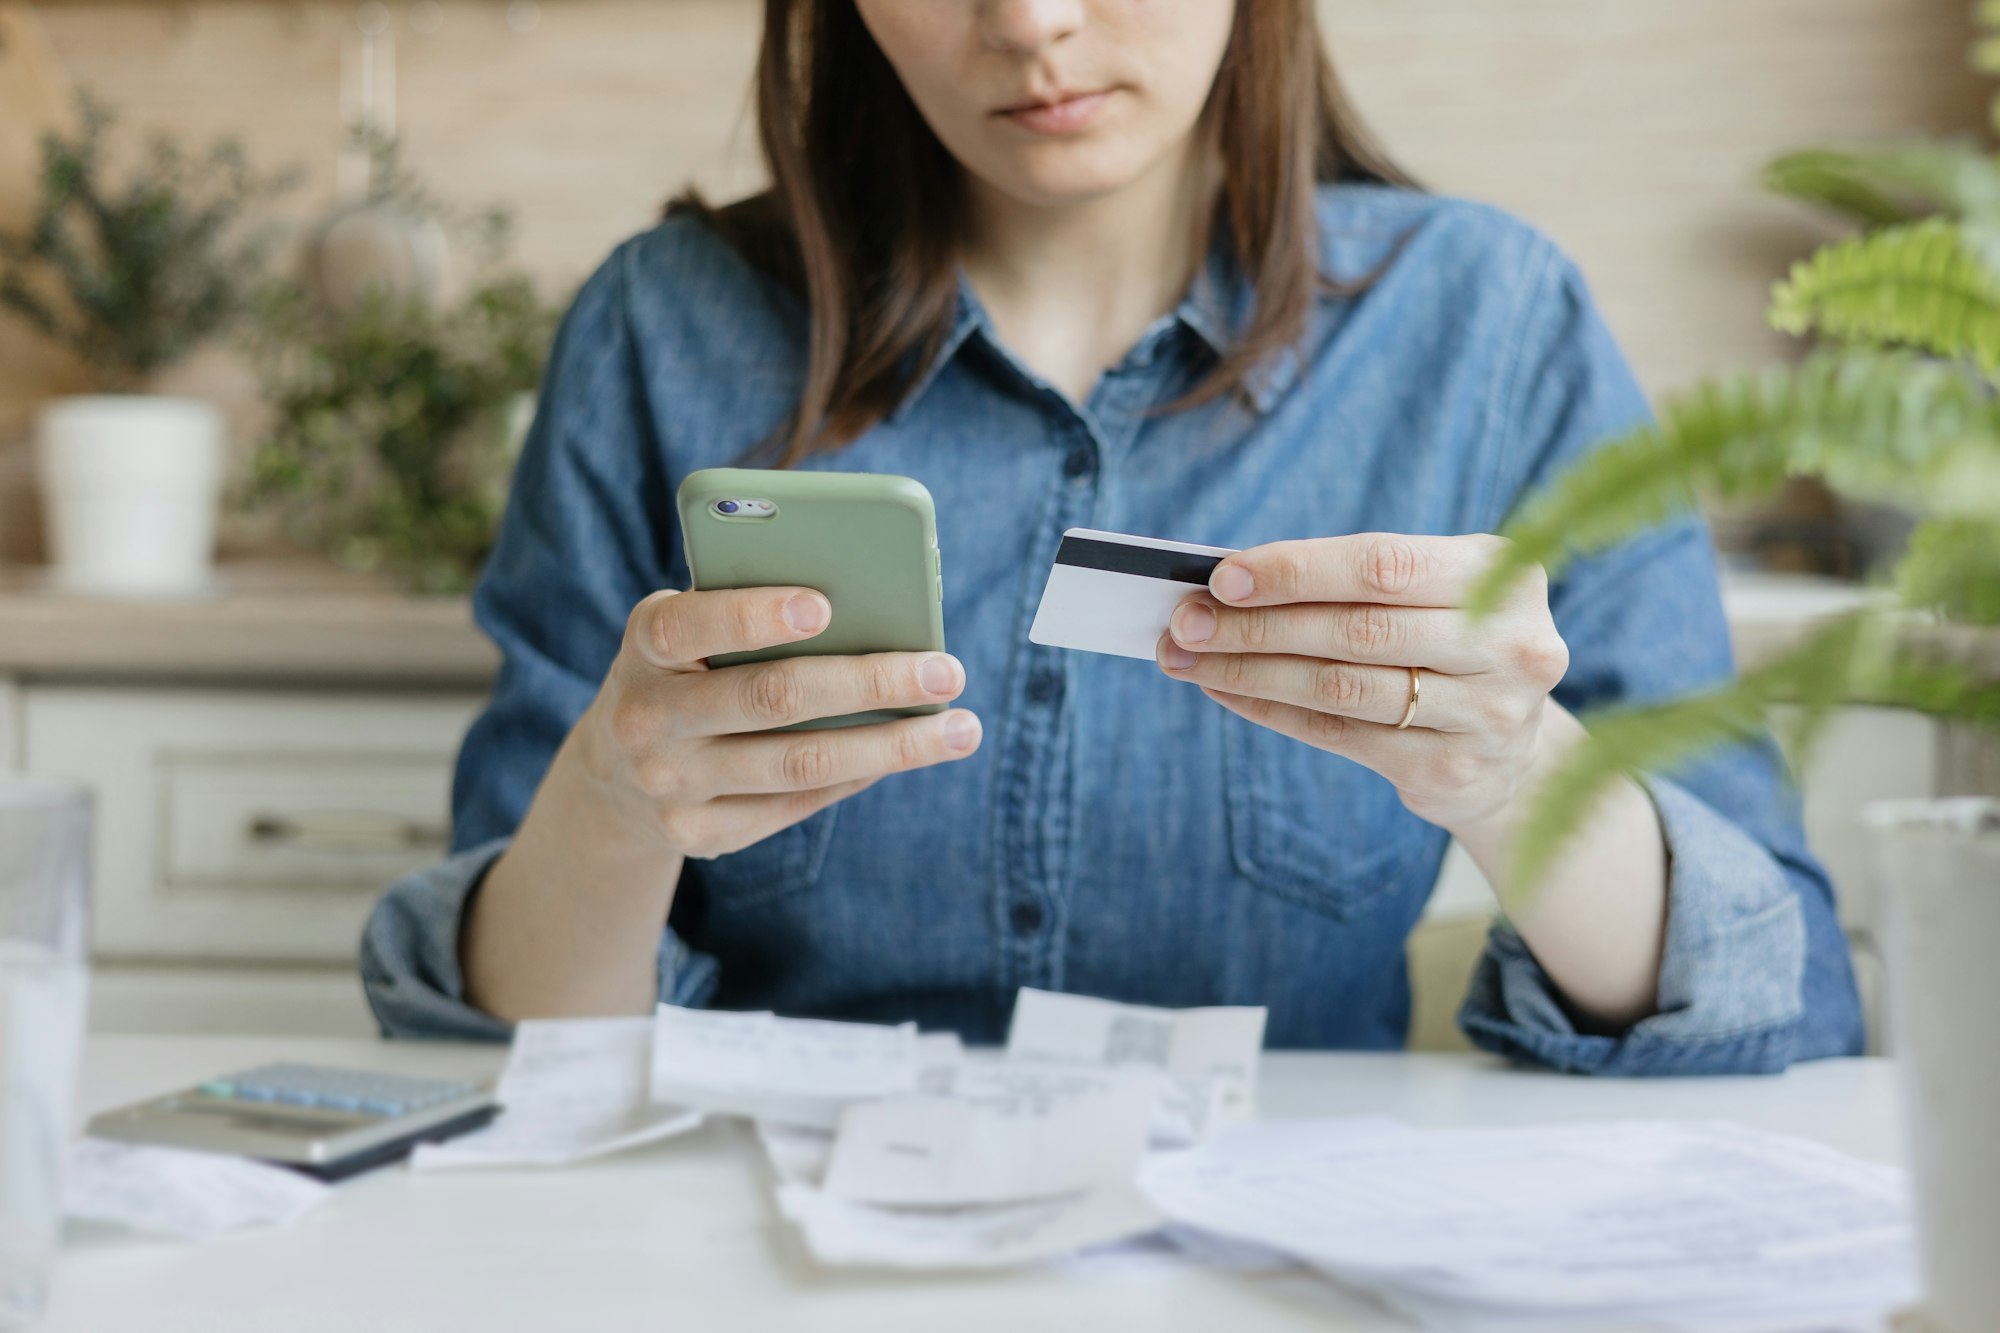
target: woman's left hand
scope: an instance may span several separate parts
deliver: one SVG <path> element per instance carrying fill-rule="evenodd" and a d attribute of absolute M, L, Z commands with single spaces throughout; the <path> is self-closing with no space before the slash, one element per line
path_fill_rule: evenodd
<path fill-rule="evenodd" d="M 1507 809 L 1536 766 L 1544 713 L 1561 710 L 1547 696 L 1567 670 L 1568 652 L 1549 612 L 1545 577 L 1523 578 L 1499 610 L 1473 624 L 1461 609 L 1465 595 L 1504 540 L 1493 536 L 1442 537 L 1368 534 L 1267 544 L 1231 555 L 1212 574 L 1209 591 L 1180 605 L 1158 647 L 1158 662 L 1171 677 L 1197 683 L 1209 697 L 1251 721 L 1361 763 L 1394 783 L 1407 809 L 1434 824 L 1455 832 Z M 1414 668 L 1420 683 L 1408 728 L 1398 729 L 1412 702 Z"/>

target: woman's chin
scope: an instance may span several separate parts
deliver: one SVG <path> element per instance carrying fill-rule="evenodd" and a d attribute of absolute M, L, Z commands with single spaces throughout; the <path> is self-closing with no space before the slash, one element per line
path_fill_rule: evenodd
<path fill-rule="evenodd" d="M 1039 208 L 1073 207 L 1113 196 L 1134 185 L 1145 173 L 1143 167 L 1122 158 L 1108 161 L 1105 155 L 1088 153 L 1077 146 L 1064 146 L 1059 152 L 1039 151 L 1029 160 L 1019 160 L 1006 164 L 1006 168 L 985 176 L 986 184 L 1018 204 Z"/>

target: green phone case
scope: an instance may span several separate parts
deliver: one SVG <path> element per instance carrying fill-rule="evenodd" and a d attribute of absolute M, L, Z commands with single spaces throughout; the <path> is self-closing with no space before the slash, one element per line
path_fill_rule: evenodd
<path fill-rule="evenodd" d="M 925 487 L 911 478 L 886 474 L 716 468 L 691 473 L 678 488 L 677 508 L 694 588 L 706 591 L 772 586 L 803 586 L 823 592 L 833 607 L 830 625 L 819 635 L 798 643 L 709 659 L 713 667 L 807 655 L 857 655 L 890 651 L 942 651 L 944 647 L 941 571 L 932 498 Z M 879 711 L 799 723 L 799 729 L 851 726 L 943 711 L 942 704 Z M 726 516 L 716 511 L 718 501 L 766 500 L 776 508 L 768 517 Z"/>

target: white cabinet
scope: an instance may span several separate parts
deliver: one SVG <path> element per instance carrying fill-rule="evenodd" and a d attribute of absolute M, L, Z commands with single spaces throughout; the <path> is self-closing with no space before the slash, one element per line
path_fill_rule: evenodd
<path fill-rule="evenodd" d="M 353 961 L 342 967 L 189 965 L 100 962 L 91 971 L 89 1011 L 91 1030 L 101 1033 L 164 1035 L 207 1034 L 221 1035 L 366 1037 L 376 1033 Z"/>
<path fill-rule="evenodd" d="M 95 802 L 91 1024 L 100 1031 L 363 1035 L 373 1031 L 356 972 L 359 931 L 373 903 L 389 882 L 440 857 L 449 839 L 451 777 L 462 734 L 484 701 L 498 658 L 461 599 L 413 597 L 313 561 L 230 562 L 218 568 L 215 596 L 172 599 L 96 599 L 63 595 L 31 571 L 0 570 L 0 768 L 70 779 L 89 789 Z"/>
<path fill-rule="evenodd" d="M 12 741 L 17 765 L 36 775 L 76 780 L 95 799 L 92 1024 L 99 1031 L 363 1034 L 373 1030 L 354 967 L 359 933 L 372 904 L 386 884 L 441 857 L 449 843 L 451 777 L 457 748 L 484 696 L 464 690 L 387 692 L 241 687 L 10 683 L 0 676 L 0 747 Z"/>
<path fill-rule="evenodd" d="M 0 773 L 16 770 L 21 767 L 20 746 L 20 706 L 21 692 L 17 684 L 9 677 L 0 674 Z"/>
<path fill-rule="evenodd" d="M 79 780 L 96 798 L 94 945 L 99 959 L 352 963 L 358 931 L 374 897 L 392 880 L 440 857 L 449 839 L 449 781 L 456 749 L 480 701 L 469 695 L 381 694 L 47 685 L 28 688 L 22 709 L 25 767 L 35 774 Z"/>

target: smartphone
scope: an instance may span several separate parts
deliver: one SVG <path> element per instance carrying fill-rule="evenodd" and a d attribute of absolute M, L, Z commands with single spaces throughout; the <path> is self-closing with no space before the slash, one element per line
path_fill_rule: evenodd
<path fill-rule="evenodd" d="M 702 591 L 777 586 L 801 586 L 824 593 L 832 607 L 829 627 L 812 639 L 767 649 L 719 655 L 709 660 L 713 668 L 789 657 L 945 650 L 941 569 L 932 496 L 914 478 L 885 474 L 715 468 L 690 473 L 677 490 L 677 509 L 693 586 Z M 933 704 L 808 721 L 792 729 L 843 727 L 940 712 L 946 705 Z"/>

